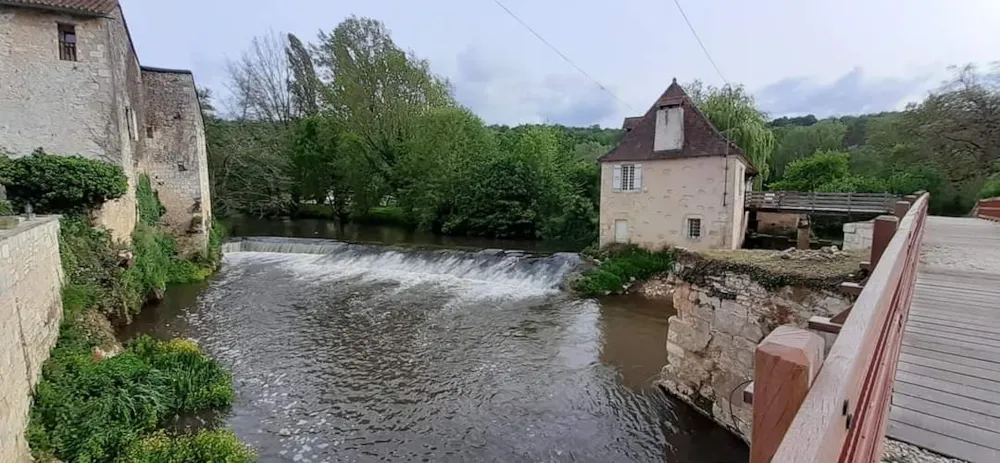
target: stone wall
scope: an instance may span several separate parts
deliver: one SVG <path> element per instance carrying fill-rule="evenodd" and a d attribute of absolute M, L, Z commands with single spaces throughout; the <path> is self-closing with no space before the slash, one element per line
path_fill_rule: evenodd
<path fill-rule="evenodd" d="M 629 242 L 650 249 L 658 250 L 666 246 L 684 247 L 690 249 L 735 249 L 740 247 L 743 227 L 743 193 L 746 184 L 741 180 L 746 167 L 739 157 L 705 156 L 626 163 L 641 166 L 642 176 L 641 191 L 629 192 L 613 191 L 613 167 L 624 163 L 601 163 L 600 232 L 600 245 L 604 246 L 615 242 L 615 222 L 622 219 L 628 223 Z M 687 219 L 701 219 L 701 237 L 691 238 L 687 232 Z"/>
<path fill-rule="evenodd" d="M 859 250 L 870 249 L 872 245 L 873 227 L 874 221 L 866 221 L 864 222 L 844 223 L 843 228 L 844 235 L 843 250 Z"/>
<path fill-rule="evenodd" d="M 142 74 L 146 98 L 146 146 L 145 157 L 140 164 L 140 169 L 148 174 L 166 210 L 163 221 L 177 239 L 181 252 L 187 254 L 206 248 L 207 243 L 207 232 L 211 219 L 211 206 L 204 127 L 193 76 L 190 72 L 144 68 Z"/>
<path fill-rule="evenodd" d="M 141 96 L 138 80 L 129 84 L 129 64 L 136 60 L 120 9 L 110 18 L 96 18 L 35 9 L 0 6 L 0 77 L 0 146 L 15 156 L 27 155 L 39 147 L 52 154 L 76 155 L 120 165 L 134 187 L 134 158 L 139 148 L 138 127 L 131 123 L 132 110 Z M 130 188 L 123 197 L 105 204 L 95 215 L 96 220 L 110 231 L 115 240 L 128 242 L 136 221 L 134 188 Z M 77 35 L 77 61 L 60 60 L 58 24 L 73 24 Z"/>
<path fill-rule="evenodd" d="M 677 314 L 669 319 L 667 344 L 668 364 L 661 372 L 660 383 L 668 391 L 686 401 L 745 439 L 749 439 L 752 422 L 752 406 L 743 403 L 742 389 L 753 376 L 754 352 L 760 341 L 777 326 L 790 323 L 804 328 L 809 317 L 815 315 L 832 316 L 849 307 L 850 299 L 832 291 L 785 286 L 770 291 L 746 274 L 729 272 L 716 276 L 706 276 L 699 285 L 672 276 L 668 278 L 674 287 L 673 302 Z M 684 269 L 681 265 L 677 270 L 679 275 Z"/>
<path fill-rule="evenodd" d="M 12 230 L 0 230 L 0 461 L 30 461 L 29 450 L 24 436 L 33 390 L 39 379 L 41 369 L 57 339 L 61 317 L 61 295 L 62 271 L 59 252 L 59 223 L 56 217 L 43 217 L 24 223 Z"/>

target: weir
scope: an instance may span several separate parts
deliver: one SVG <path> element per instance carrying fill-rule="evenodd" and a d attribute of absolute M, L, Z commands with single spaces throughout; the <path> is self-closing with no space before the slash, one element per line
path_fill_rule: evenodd
<path fill-rule="evenodd" d="M 254 237 L 224 243 L 222 249 L 225 254 L 249 253 L 316 254 L 324 263 L 359 270 L 435 275 L 445 275 L 464 279 L 488 282 L 506 286 L 530 287 L 537 289 L 556 289 L 571 275 L 582 268 L 582 261 L 576 253 L 536 254 L 517 251 L 494 250 L 466 251 L 447 249 L 430 250 L 417 248 L 391 247 L 356 244 L 323 239 L 272 237 Z"/>

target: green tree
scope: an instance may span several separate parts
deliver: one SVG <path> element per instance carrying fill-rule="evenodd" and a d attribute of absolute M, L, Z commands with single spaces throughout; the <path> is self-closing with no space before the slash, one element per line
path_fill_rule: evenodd
<path fill-rule="evenodd" d="M 783 127 L 775 130 L 777 138 L 773 164 L 773 179 L 780 180 L 787 165 L 794 160 L 807 157 L 818 151 L 833 151 L 842 150 L 844 137 L 847 131 L 847 125 L 831 120 L 824 120 L 808 126 L 793 126 Z"/>
<path fill-rule="evenodd" d="M 316 115 L 319 111 L 319 102 L 320 80 L 317 75 L 311 54 L 304 43 L 294 34 L 288 34 L 287 39 L 288 44 L 286 50 L 288 64 L 290 68 L 291 80 L 289 84 L 291 94 L 293 110 L 298 115 L 308 117 Z"/>
<path fill-rule="evenodd" d="M 850 173 L 849 168 L 849 154 L 840 152 L 830 151 L 826 152 L 818 152 L 811 156 L 793 161 L 787 166 L 783 180 L 772 184 L 771 189 L 781 191 L 816 191 L 822 186 L 848 177 Z"/>
<path fill-rule="evenodd" d="M 705 86 L 698 80 L 685 87 L 693 101 L 708 118 L 713 125 L 743 150 L 758 171 L 758 183 L 766 181 L 770 174 L 773 155 L 776 143 L 774 134 L 768 125 L 766 114 L 757 108 L 753 96 L 747 92 L 743 86 L 728 85 L 721 87 Z"/>

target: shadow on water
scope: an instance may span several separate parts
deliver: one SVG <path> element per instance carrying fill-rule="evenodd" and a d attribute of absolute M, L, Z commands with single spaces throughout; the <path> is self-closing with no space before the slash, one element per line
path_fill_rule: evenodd
<path fill-rule="evenodd" d="M 225 423 L 259 450 L 261 461 L 600 461 L 743 462 L 748 458 L 746 445 L 686 405 L 664 394 L 652 382 L 666 361 L 667 320 L 673 312 L 668 301 L 630 295 L 579 301 L 551 287 L 550 278 L 526 278 L 520 267 L 503 259 L 504 271 L 455 272 L 455 258 L 426 257 L 418 252 L 398 260 L 379 257 L 265 252 L 236 252 L 226 255 L 222 272 L 210 284 L 173 286 L 162 303 L 146 311 L 122 337 L 146 333 L 162 338 L 191 336 L 232 371 L 238 398 Z"/>
<path fill-rule="evenodd" d="M 340 225 L 331 220 L 311 219 L 263 219 L 245 216 L 225 218 L 223 222 L 231 236 L 243 237 L 260 236 L 277 236 L 307 238 L 324 238 L 350 242 L 389 245 L 405 245 L 436 246 L 450 248 L 519 250 L 537 252 L 576 252 L 590 243 L 581 243 L 530 240 L 495 239 L 479 237 L 447 236 L 413 230 L 397 226 L 356 224 Z"/>

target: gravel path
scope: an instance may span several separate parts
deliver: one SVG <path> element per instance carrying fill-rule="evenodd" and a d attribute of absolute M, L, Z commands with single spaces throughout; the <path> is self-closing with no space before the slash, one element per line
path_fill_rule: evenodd
<path fill-rule="evenodd" d="M 886 438 L 885 443 L 882 463 L 964 463 L 963 460 L 949 458 L 929 451 L 903 442 Z"/>

